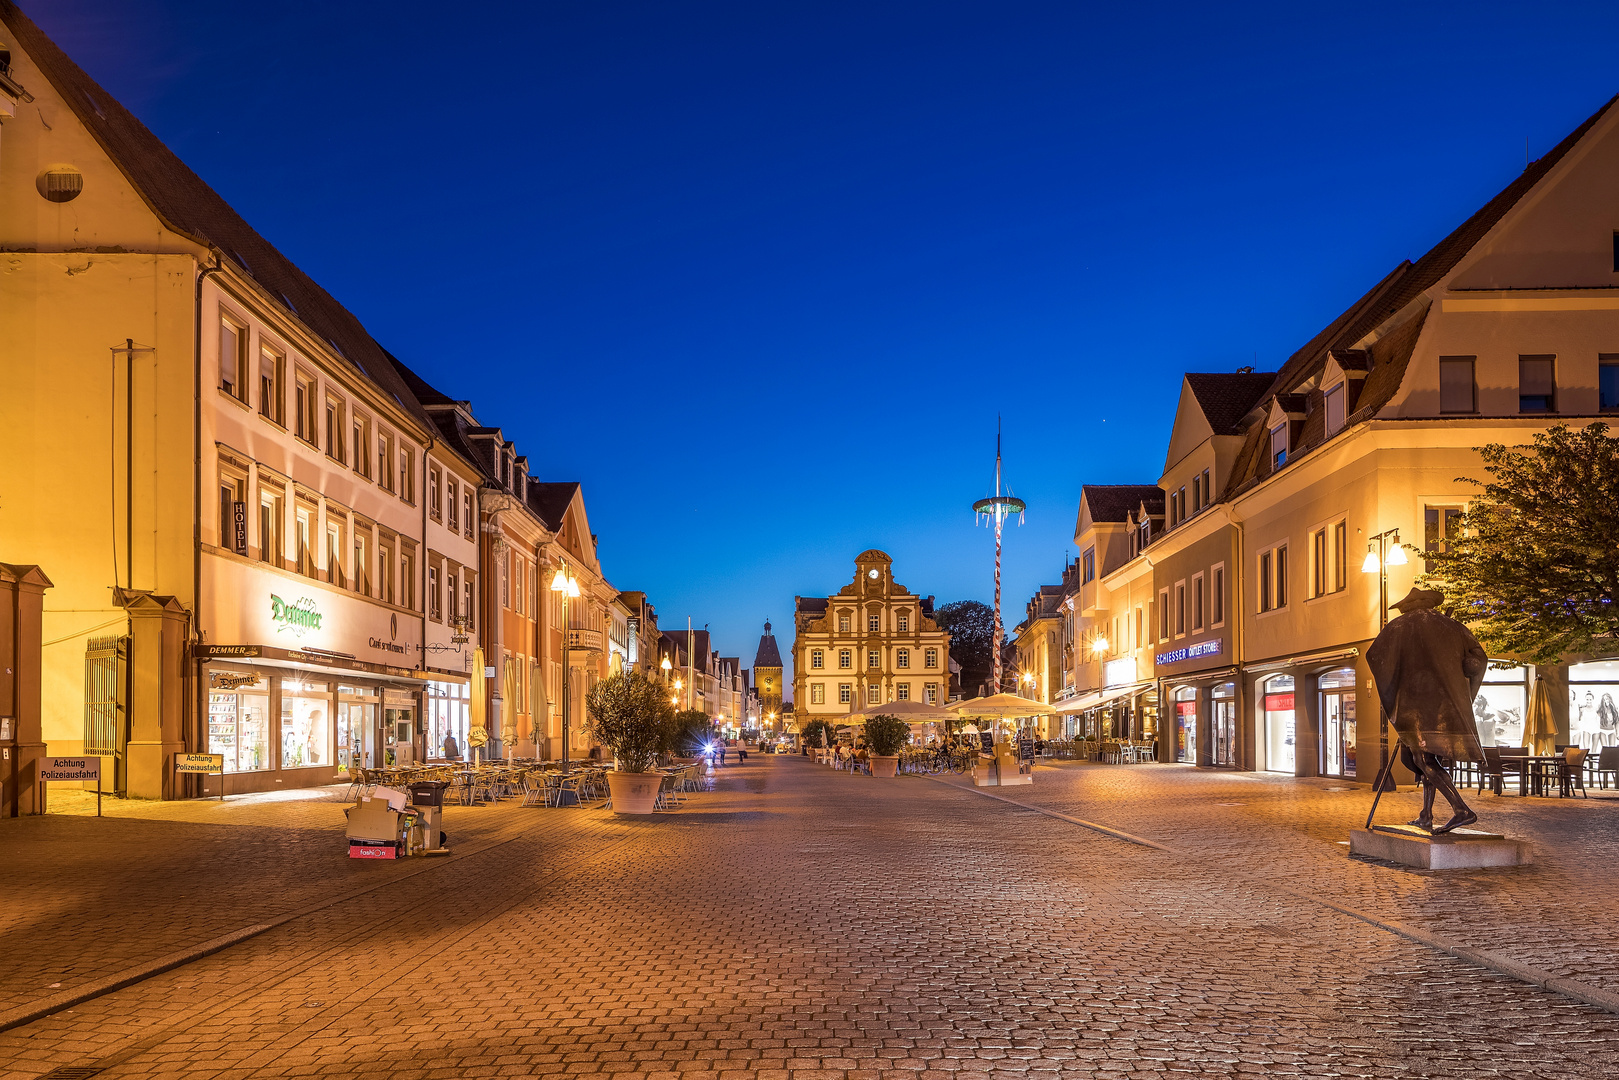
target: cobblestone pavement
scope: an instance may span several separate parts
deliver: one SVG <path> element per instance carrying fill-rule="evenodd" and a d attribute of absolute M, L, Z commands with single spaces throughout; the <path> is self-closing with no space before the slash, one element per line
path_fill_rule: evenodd
<path fill-rule="evenodd" d="M 1395 904 L 1402 919 L 1452 927 L 1471 904 L 1496 919 L 1522 888 L 1530 898 L 1503 932 L 1533 948 L 1541 925 L 1593 931 L 1614 903 L 1612 881 L 1595 868 L 1611 851 L 1576 847 L 1603 834 L 1612 803 L 1533 819 L 1529 803 L 1499 811 L 1543 844 L 1533 873 L 1415 874 L 1349 859 L 1336 843 L 1365 794 L 1305 782 L 1208 775 L 1164 766 L 1042 768 L 1036 786 L 1003 793 L 1155 839 L 1175 850 L 1145 848 L 941 782 L 849 776 L 794 758 L 751 758 L 678 812 L 641 821 L 585 809 L 455 808 L 448 824 L 458 856 L 388 865 L 347 863 L 340 854 L 340 807 L 319 803 L 119 808 L 117 819 L 0 823 L 0 854 L 20 854 L 29 883 L 50 883 L 53 857 L 74 868 L 22 922 L 4 923 L 9 958 L 34 951 L 31 928 L 49 927 L 61 962 L 92 963 L 99 947 L 124 964 L 144 954 L 130 942 L 167 934 L 159 952 L 301 903 L 312 911 L 238 945 L 0 1035 L 0 1071 L 29 1078 L 61 1066 L 101 1067 L 100 1077 L 618 1077 L 624 1080 L 971 1080 L 1072 1076 L 1610 1077 L 1619 1069 L 1619 1017 L 1455 959 L 1310 899 Z M 52 910 L 110 911 L 83 936 Z M 118 876 L 141 868 L 156 844 L 163 866 L 119 887 Z M 1568 885 L 1601 887 L 1601 895 L 1545 895 Z"/>

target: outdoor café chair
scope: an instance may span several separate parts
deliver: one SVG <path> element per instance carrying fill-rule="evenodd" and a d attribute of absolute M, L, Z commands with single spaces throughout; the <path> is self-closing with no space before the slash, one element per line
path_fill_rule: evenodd
<path fill-rule="evenodd" d="M 1569 747 L 1564 750 L 1565 759 L 1560 770 L 1560 790 L 1563 795 L 1571 796 L 1576 789 L 1584 797 L 1588 798 L 1584 776 L 1585 764 L 1589 751 L 1583 748 Z"/>
<path fill-rule="evenodd" d="M 1607 789 L 1609 775 L 1613 775 L 1616 786 L 1619 786 L 1619 746 L 1606 746 L 1601 748 L 1594 770 L 1594 777 L 1600 784 L 1602 788 Z"/>

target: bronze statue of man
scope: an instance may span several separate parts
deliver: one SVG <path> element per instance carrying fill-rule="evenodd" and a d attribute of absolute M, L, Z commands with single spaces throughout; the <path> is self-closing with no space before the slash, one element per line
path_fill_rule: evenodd
<path fill-rule="evenodd" d="M 1417 588 L 1393 606 L 1403 612 L 1384 628 L 1368 650 L 1367 659 L 1383 708 L 1400 739 L 1400 758 L 1422 781 L 1424 797 L 1421 815 L 1411 823 L 1433 834 L 1446 833 L 1477 820 L 1477 816 L 1464 802 L 1448 775 L 1451 761 L 1484 761 L 1473 709 L 1487 666 L 1486 652 L 1465 625 L 1435 610 L 1444 598 L 1441 591 Z M 1433 808 L 1436 792 L 1443 793 L 1455 812 L 1452 819 L 1436 829 L 1433 824 Z"/>

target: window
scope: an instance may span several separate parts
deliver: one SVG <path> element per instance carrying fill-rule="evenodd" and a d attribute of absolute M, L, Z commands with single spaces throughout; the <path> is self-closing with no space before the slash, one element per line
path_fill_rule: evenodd
<path fill-rule="evenodd" d="M 847 615 L 840 615 L 838 619 L 838 628 L 840 633 L 846 633 L 850 632 L 850 617 Z"/>
<path fill-rule="evenodd" d="M 503 607 L 508 609 L 512 607 L 510 585 L 512 554 L 509 550 L 500 562 L 499 567 L 499 579 L 501 603 Z"/>
<path fill-rule="evenodd" d="M 392 541 L 379 541 L 377 565 L 377 590 L 375 595 L 386 603 L 393 604 L 395 600 L 395 589 L 393 559 L 394 548 Z"/>
<path fill-rule="evenodd" d="M 460 532 L 460 517 L 458 499 L 458 483 L 456 479 L 452 478 L 447 481 L 446 499 L 448 507 L 448 527 L 451 532 Z"/>
<path fill-rule="evenodd" d="M 818 649 L 811 650 L 811 661 L 810 665 L 812 669 L 820 670 L 824 668 L 824 650 Z"/>
<path fill-rule="evenodd" d="M 355 472 L 369 478 L 369 422 L 364 418 L 357 415 L 353 418 L 352 428 L 353 442 L 353 467 Z"/>
<path fill-rule="evenodd" d="M 938 703 L 938 684 L 929 682 L 924 685 L 924 702 L 929 705 L 934 705 Z"/>
<path fill-rule="evenodd" d="M 1476 411 L 1475 357 L 1446 357 L 1442 356 L 1439 360 L 1440 390 L 1440 413 L 1471 413 Z"/>
<path fill-rule="evenodd" d="M 220 326 L 220 388 L 245 403 L 247 399 L 248 366 L 247 349 L 248 334 L 245 327 L 231 320 L 222 318 Z"/>
<path fill-rule="evenodd" d="M 1201 507 L 1202 491 L 1202 484 L 1201 475 L 1193 477 L 1191 488 L 1192 488 L 1192 504 L 1194 513 Z"/>
<path fill-rule="evenodd" d="M 260 559 L 267 563 L 279 567 L 284 556 L 283 516 L 282 497 L 267 490 L 261 492 L 259 519 Z"/>
<path fill-rule="evenodd" d="M 465 487 L 463 491 L 464 529 L 464 537 L 473 538 L 477 524 L 473 509 L 473 493 L 471 487 Z"/>
<path fill-rule="evenodd" d="M 393 490 L 392 457 L 392 435 L 379 427 L 377 434 L 377 473 L 375 478 L 380 485 L 389 490 Z"/>
<path fill-rule="evenodd" d="M 868 615 L 868 633 L 876 633 L 880 632 L 880 615 L 874 613 Z"/>
<path fill-rule="evenodd" d="M 441 520 L 442 509 L 441 494 L 441 474 L 438 466 L 430 466 L 428 478 L 428 502 L 430 516 L 435 520 Z"/>
<path fill-rule="evenodd" d="M 343 524 L 341 519 L 332 517 L 332 512 L 329 508 L 326 529 L 326 565 L 327 581 L 341 588 L 345 585 L 342 562 L 344 552 L 343 537 Z"/>
<path fill-rule="evenodd" d="M 1095 553 L 1094 548 L 1087 548 L 1082 555 L 1082 583 L 1089 583 L 1095 579 Z"/>
<path fill-rule="evenodd" d="M 315 377 L 298 371 L 295 382 L 295 435 L 314 446 L 317 440 L 317 386 Z"/>
<path fill-rule="evenodd" d="M 1201 573 L 1193 575 L 1191 589 L 1191 626 L 1194 631 L 1200 631 L 1204 629 L 1205 622 L 1204 575 Z"/>
<path fill-rule="evenodd" d="M 442 621 L 442 602 L 440 586 L 440 566 L 435 562 L 430 562 L 428 569 L 428 578 L 427 593 L 429 613 L 430 618 L 436 621 Z"/>
<path fill-rule="evenodd" d="M 398 493 L 401 498 L 411 504 L 415 504 L 414 463 L 414 455 L 411 447 L 401 439 L 399 446 L 399 484 Z"/>
<path fill-rule="evenodd" d="M 371 596 L 371 568 L 368 556 L 368 538 L 357 529 L 355 534 L 353 548 L 354 565 L 353 569 L 355 590 L 363 595 Z"/>
<path fill-rule="evenodd" d="M 895 696 L 897 701 L 906 701 L 910 700 L 910 683 L 898 683 L 895 688 L 896 693 Z"/>
<path fill-rule="evenodd" d="M 325 440 L 326 450 L 329 456 L 341 462 L 346 460 L 344 436 L 343 404 L 341 400 L 333 397 L 327 397 L 325 405 Z"/>
<path fill-rule="evenodd" d="M 1348 575 L 1347 528 L 1346 522 L 1340 521 L 1333 526 L 1332 537 L 1332 552 L 1334 591 L 1341 591 L 1347 588 Z"/>
<path fill-rule="evenodd" d="M 852 696 L 852 684 L 846 683 L 839 683 L 839 703 L 844 704 L 850 704 Z"/>
<path fill-rule="evenodd" d="M 1341 521 L 1334 524 L 1320 527 L 1311 533 L 1309 574 L 1310 596 L 1316 598 L 1344 590 L 1347 586 L 1347 528 L 1345 522 Z"/>
<path fill-rule="evenodd" d="M 278 424 L 282 424 L 283 414 L 282 392 L 284 373 L 284 358 L 282 354 L 268 347 L 262 347 L 260 355 L 260 393 L 259 410 L 261 415 Z"/>
<path fill-rule="evenodd" d="M 295 512 L 296 569 L 299 573 L 313 578 L 316 574 L 315 555 L 313 545 L 313 528 L 312 523 L 313 511 L 300 506 Z"/>
<path fill-rule="evenodd" d="M 811 704 L 825 704 L 825 684 L 821 683 L 813 683 L 810 688 L 811 692 Z"/>
<path fill-rule="evenodd" d="M 1150 544 L 1151 534 L 1150 518 L 1145 518 L 1139 523 L 1138 532 L 1138 551 L 1144 549 Z"/>
<path fill-rule="evenodd" d="M 1288 447 L 1288 435 L 1287 424 L 1283 423 L 1271 429 L 1271 456 L 1273 469 L 1279 469 L 1284 465 L 1287 459 Z"/>
<path fill-rule="evenodd" d="M 848 669 L 852 668 L 852 652 L 848 649 L 841 649 L 838 655 L 838 667 L 841 669 Z"/>
<path fill-rule="evenodd" d="M 866 704 L 871 705 L 882 704 L 880 684 L 874 683 L 867 684 L 866 700 Z"/>
<path fill-rule="evenodd" d="M 1425 532 L 1425 552 L 1449 552 L 1450 543 L 1460 535 L 1464 512 L 1461 507 L 1430 506 L 1425 508 L 1424 518 Z M 1426 563 L 1426 570 L 1430 573 L 1434 572 L 1435 564 L 1429 559 Z"/>
<path fill-rule="evenodd" d="M 1158 605 L 1159 609 L 1159 641 L 1167 641 L 1170 636 L 1170 621 L 1169 590 L 1165 589 L 1159 591 Z"/>
<path fill-rule="evenodd" d="M 1602 411 L 1619 411 L 1619 355 L 1605 354 L 1599 357 L 1599 406 Z"/>
<path fill-rule="evenodd" d="M 1311 595 L 1317 597 L 1325 595 L 1329 590 L 1328 532 L 1326 528 L 1322 528 L 1312 533 L 1311 540 Z"/>
<path fill-rule="evenodd" d="M 462 613 L 465 618 L 468 632 L 473 630 L 476 618 L 475 597 L 475 588 L 471 573 L 467 573 L 463 585 L 463 602 Z"/>
<path fill-rule="evenodd" d="M 1135 610 L 1134 620 L 1135 632 L 1134 641 L 1135 647 L 1139 649 L 1143 643 L 1143 614 L 1141 606 L 1137 606 Z"/>
<path fill-rule="evenodd" d="M 416 598 L 414 588 L 416 580 L 416 555 L 413 550 L 405 549 L 401 555 L 399 602 L 403 606 L 416 611 Z"/>
<path fill-rule="evenodd" d="M 879 667 L 881 663 L 879 650 L 874 649 L 868 650 L 867 657 L 867 665 L 868 669 L 875 669 Z"/>
<path fill-rule="evenodd" d="M 1287 607 L 1287 545 L 1279 545 L 1261 553 L 1259 560 L 1259 610 L 1263 612 Z"/>
<path fill-rule="evenodd" d="M 896 649 L 896 668 L 909 668 L 909 650 L 905 648 Z"/>
<path fill-rule="evenodd" d="M 1324 396 L 1325 428 L 1327 437 L 1334 435 L 1344 427 L 1345 419 L 1345 385 L 1341 383 L 1326 390 Z"/>
<path fill-rule="evenodd" d="M 246 483 L 244 478 L 221 475 L 220 480 L 220 495 L 219 546 L 224 549 L 245 556 L 247 552 L 247 508 L 245 503 Z"/>
<path fill-rule="evenodd" d="M 1203 505 L 1207 506 L 1212 503 L 1211 470 L 1205 469 L 1202 473 Z"/>
<path fill-rule="evenodd" d="M 459 577 L 455 569 L 451 568 L 448 572 L 446 585 L 447 607 L 447 613 L 452 624 L 459 616 Z"/>
<path fill-rule="evenodd" d="M 1524 413 L 1555 412 L 1555 376 L 1553 356 L 1519 356 L 1519 412 Z"/>
<path fill-rule="evenodd" d="M 1210 596 L 1211 627 L 1221 627 L 1225 621 L 1224 611 L 1225 597 L 1225 573 L 1223 564 L 1212 567 L 1210 574 L 1211 589 Z"/>
<path fill-rule="evenodd" d="M 929 669 L 933 669 L 938 667 L 938 652 L 937 648 L 927 648 L 924 653 L 925 667 Z"/>
<path fill-rule="evenodd" d="M 1186 586 L 1184 582 L 1177 582 L 1174 587 L 1175 598 L 1174 613 L 1174 628 L 1176 636 L 1182 636 L 1186 633 L 1187 621 L 1187 603 Z"/>
<path fill-rule="evenodd" d="M 901 612 L 897 616 L 897 631 L 900 633 L 909 633 L 909 618 L 908 613 Z"/>

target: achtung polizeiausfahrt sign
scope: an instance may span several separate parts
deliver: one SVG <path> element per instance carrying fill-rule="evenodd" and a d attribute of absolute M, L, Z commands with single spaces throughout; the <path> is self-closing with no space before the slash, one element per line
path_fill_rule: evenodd
<path fill-rule="evenodd" d="M 223 771 L 223 755 L 187 753 L 175 753 L 175 769 L 177 773 L 190 774 L 217 774 Z"/>
<path fill-rule="evenodd" d="M 101 767 L 101 759 L 96 756 L 80 756 L 76 757 L 41 757 L 36 759 L 37 775 L 39 781 L 62 781 L 66 782 L 85 781 L 99 782 Z"/>

